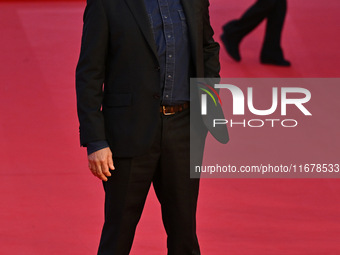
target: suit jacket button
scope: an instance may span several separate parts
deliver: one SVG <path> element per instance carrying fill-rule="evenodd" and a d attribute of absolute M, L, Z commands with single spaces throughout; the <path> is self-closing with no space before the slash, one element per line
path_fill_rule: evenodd
<path fill-rule="evenodd" d="M 156 66 L 155 69 L 156 71 L 160 71 L 160 66 Z"/>

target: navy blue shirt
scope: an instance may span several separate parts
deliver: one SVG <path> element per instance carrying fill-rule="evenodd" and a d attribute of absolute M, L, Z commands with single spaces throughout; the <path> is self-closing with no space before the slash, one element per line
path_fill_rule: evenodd
<path fill-rule="evenodd" d="M 156 44 L 160 68 L 161 81 L 160 85 L 161 101 L 161 105 L 176 105 L 181 104 L 190 100 L 189 86 L 191 69 L 191 62 L 188 32 L 186 19 L 180 0 L 144 0 L 145 5 Z M 87 146 L 87 152 L 89 154 L 109 146 L 106 141 L 99 141 L 97 142 L 89 143 Z"/>
<path fill-rule="evenodd" d="M 189 101 L 190 97 L 189 89 L 190 71 L 190 51 L 186 19 L 180 0 L 144 0 L 157 48 L 157 52 L 160 66 L 161 83 L 160 86 L 162 98 L 162 105 L 174 105 L 183 103 Z"/>

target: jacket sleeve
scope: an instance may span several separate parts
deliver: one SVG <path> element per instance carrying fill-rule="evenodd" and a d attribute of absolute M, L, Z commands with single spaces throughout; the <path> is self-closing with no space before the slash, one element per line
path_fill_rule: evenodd
<path fill-rule="evenodd" d="M 214 41 L 213 37 L 214 33 L 210 23 L 209 8 L 209 0 L 204 0 L 203 13 L 203 47 L 204 53 L 203 51 L 204 57 L 204 76 L 207 77 L 216 77 L 216 78 L 220 77 L 219 72 L 220 74 L 220 68 L 219 55 L 220 47 L 218 43 Z"/>
<path fill-rule="evenodd" d="M 80 142 L 83 147 L 90 142 L 106 140 L 103 115 L 101 110 L 103 98 L 103 85 L 105 77 L 105 66 L 108 48 L 108 23 L 102 2 L 101 0 L 88 0 L 85 10 L 83 20 L 83 30 L 80 55 L 76 70 L 76 84 L 77 106 L 77 110 L 80 126 Z"/>

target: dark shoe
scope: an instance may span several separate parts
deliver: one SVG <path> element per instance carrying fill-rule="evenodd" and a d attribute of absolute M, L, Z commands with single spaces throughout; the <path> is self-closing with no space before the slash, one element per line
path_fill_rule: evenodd
<path fill-rule="evenodd" d="M 241 57 L 239 51 L 239 46 L 240 40 L 232 39 L 232 37 L 231 36 L 227 36 L 225 32 L 221 35 L 221 39 L 227 52 L 231 58 L 238 62 L 241 61 Z"/>
<path fill-rule="evenodd" d="M 290 67 L 291 65 L 291 63 L 287 60 L 283 58 L 261 58 L 260 60 L 262 64 L 274 65 L 279 66 L 286 67 Z"/>

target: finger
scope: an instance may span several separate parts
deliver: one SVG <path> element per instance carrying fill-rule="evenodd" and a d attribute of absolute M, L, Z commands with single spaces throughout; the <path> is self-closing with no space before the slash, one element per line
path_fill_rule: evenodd
<path fill-rule="evenodd" d="M 104 181 L 107 181 L 108 180 L 106 176 L 103 174 L 103 170 L 102 169 L 101 164 L 100 162 L 96 162 L 96 166 L 97 176 L 98 178 Z"/>
<path fill-rule="evenodd" d="M 109 156 L 108 159 L 108 163 L 109 167 L 111 170 L 115 170 L 115 168 L 113 162 L 112 156 Z"/>
<path fill-rule="evenodd" d="M 91 172 L 94 176 L 97 176 L 97 173 L 95 165 L 89 162 L 89 165 L 88 166 Z"/>
<path fill-rule="evenodd" d="M 101 166 L 102 171 L 105 176 L 111 176 L 111 174 L 109 170 L 108 162 L 103 162 Z"/>

